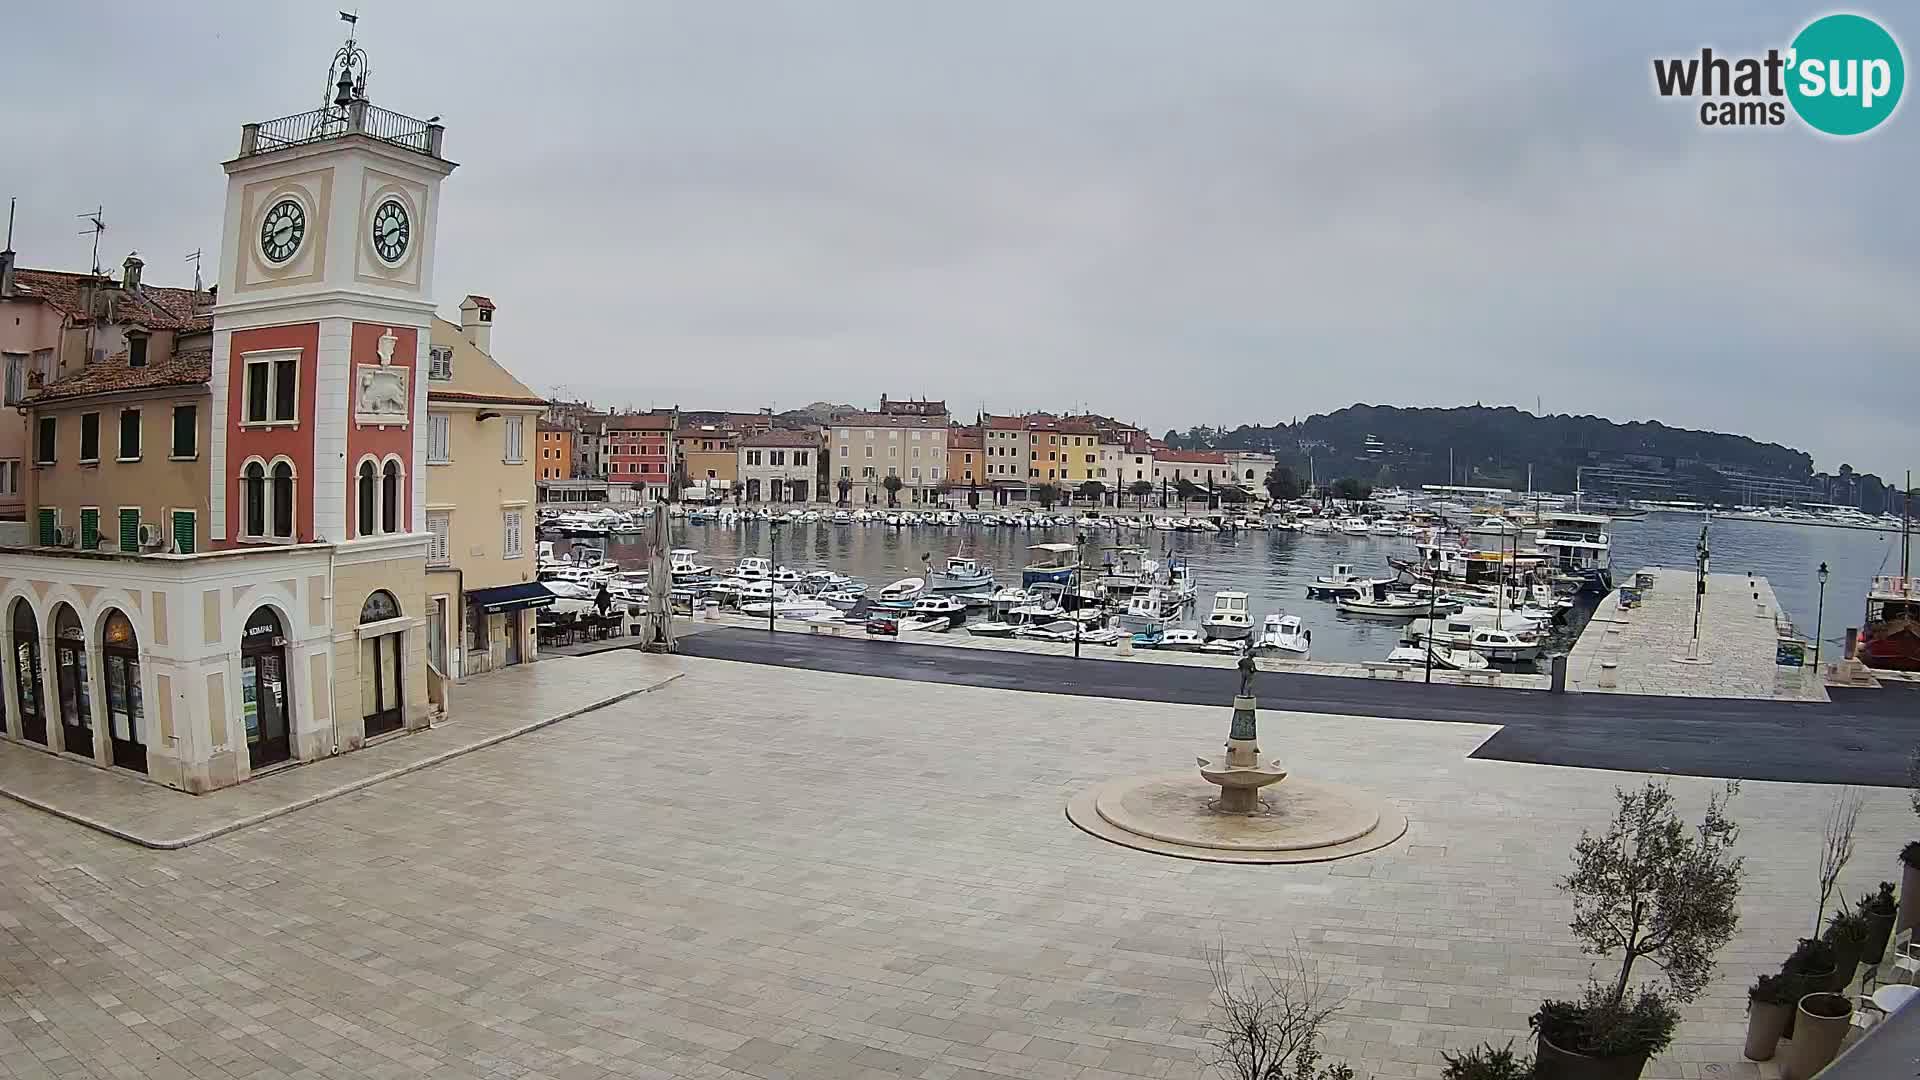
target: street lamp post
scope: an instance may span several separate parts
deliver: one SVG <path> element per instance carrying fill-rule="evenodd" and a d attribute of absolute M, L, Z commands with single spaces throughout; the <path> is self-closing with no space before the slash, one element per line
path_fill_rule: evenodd
<path fill-rule="evenodd" d="M 1708 543 L 1708 527 L 1704 523 L 1696 549 L 1696 581 L 1695 604 L 1689 652 L 1689 659 L 1697 660 L 1699 655 L 1699 625 L 1706 587 L 1706 578 L 1710 555 Z"/>
<path fill-rule="evenodd" d="M 1433 643 L 1435 610 L 1438 588 L 1438 575 L 1440 556 L 1436 538 L 1434 547 L 1430 552 L 1429 598 L 1428 625 L 1425 636 L 1425 682 L 1430 684 L 1433 665 Z"/>
<path fill-rule="evenodd" d="M 1819 597 L 1816 621 L 1816 631 L 1813 663 L 1817 673 L 1820 659 L 1821 645 L 1821 636 L 1823 629 L 1824 607 L 1824 590 L 1830 574 L 1828 565 L 1824 561 L 1818 566 L 1817 575 L 1819 586 Z"/>

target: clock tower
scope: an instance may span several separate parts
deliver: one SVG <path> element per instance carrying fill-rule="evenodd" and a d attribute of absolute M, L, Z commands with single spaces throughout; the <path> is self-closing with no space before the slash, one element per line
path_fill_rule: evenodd
<path fill-rule="evenodd" d="M 211 377 L 209 538 L 216 547 L 326 542 L 347 549 L 398 551 L 425 546 L 424 494 L 426 377 L 440 183 L 456 167 L 442 155 L 443 127 L 375 106 L 367 96 L 368 57 L 351 35 L 333 57 L 326 101 L 318 109 L 243 127 L 238 155 L 223 164 L 228 177 Z M 369 477 L 376 488 L 371 499 L 355 488 Z"/>

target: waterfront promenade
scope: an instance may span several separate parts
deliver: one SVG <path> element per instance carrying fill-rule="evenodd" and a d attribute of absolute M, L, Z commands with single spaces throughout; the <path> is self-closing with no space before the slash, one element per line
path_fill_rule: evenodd
<path fill-rule="evenodd" d="M 1767 579 L 1740 574 L 1710 573 L 1700 612 L 1698 663 L 1686 662 L 1692 637 L 1696 575 L 1691 569 L 1648 567 L 1643 572 L 1655 575 L 1654 587 L 1642 594 L 1639 607 L 1624 610 L 1619 607 L 1619 589 L 1606 595 L 1568 656 L 1568 688 L 1579 692 L 1794 701 L 1827 701 L 1829 696 L 1814 667 L 1782 667 L 1775 664 L 1777 599 Z"/>
<path fill-rule="evenodd" d="M 522 701 L 549 713 L 578 700 L 578 688 L 662 684 L 656 690 L 180 851 L 150 851 L 25 807 L 7 806 L 0 828 L 0 1077 L 520 1080 L 882 1080 L 904 1076 L 953 1080 L 1198 1080 L 1209 1015 L 1205 950 L 1225 943 L 1232 960 L 1298 943 L 1345 1000 L 1325 1049 L 1373 1078 L 1435 1077 L 1443 1049 L 1527 1040 L 1526 1018 L 1543 996 L 1576 994 L 1591 968 L 1565 927 L 1571 909 L 1553 885 L 1581 828 L 1605 823 L 1615 785 L 1638 783 L 1637 774 L 1523 764 L 1474 756 L 1493 726 L 1283 711 L 1279 687 L 1261 685 L 1263 744 L 1303 774 L 1365 785 L 1409 817 L 1408 835 L 1377 853 L 1332 863 L 1252 868 L 1164 859 L 1101 842 L 1072 827 L 1061 811 L 1070 795 L 1108 777 L 1185 764 L 1219 740 L 1226 707 L 1034 693 L 618 651 L 532 664 Z M 1750 782 L 1733 803 L 1749 865 L 1738 930 L 1716 979 L 1646 1075 L 1655 1079 L 1770 1076 L 1740 1059 L 1745 985 L 1778 962 L 1812 916 L 1811 865 L 1830 787 Z M 1843 890 L 1853 896 L 1894 871 L 1912 825 L 1903 790 L 1869 790 Z M 1675 787 L 1690 814 L 1718 784 L 1680 778 Z M 456 688 L 456 695 L 487 697 L 490 676 Z"/>

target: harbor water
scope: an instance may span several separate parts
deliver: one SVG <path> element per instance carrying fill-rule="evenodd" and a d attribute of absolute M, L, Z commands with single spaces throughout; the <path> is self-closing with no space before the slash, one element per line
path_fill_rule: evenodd
<path fill-rule="evenodd" d="M 1247 591 L 1256 626 L 1271 611 L 1299 615 L 1312 633 L 1312 655 L 1315 660 L 1356 661 L 1382 659 L 1406 634 L 1407 621 L 1341 614 L 1332 602 L 1308 599 L 1307 585 L 1338 563 L 1351 563 L 1358 574 L 1391 577 L 1389 558 L 1417 559 L 1411 538 L 1264 531 L 1229 533 L 1099 530 L 1087 537 L 1090 549 L 1120 545 L 1146 548 L 1154 557 L 1181 556 L 1191 565 L 1200 595 L 1181 622 L 1198 626 L 1218 589 Z M 830 568 L 864 581 L 874 590 L 902 577 L 923 576 L 928 562 L 938 568 L 950 554 L 975 558 L 992 567 L 999 582 L 1017 584 L 1031 544 L 1074 540 L 1072 528 L 892 527 L 881 524 L 787 523 L 748 520 L 729 524 L 673 522 L 674 546 L 693 548 L 722 572 L 741 556 L 763 556 L 796 569 Z M 1810 638 L 1815 630 L 1820 562 L 1829 564 L 1822 649 L 1836 656 L 1846 627 L 1860 625 L 1866 589 L 1874 574 L 1898 572 L 1900 535 L 1782 523 L 1715 519 L 1708 527 L 1713 572 L 1764 575 L 1802 634 Z M 1655 513 L 1641 519 L 1615 521 L 1610 528 L 1616 580 L 1646 565 L 1692 567 L 1703 518 L 1695 515 Z M 640 535 L 555 541 L 562 557 L 573 543 L 599 549 L 624 567 L 645 567 L 649 552 Z M 1565 651 L 1586 612 L 1575 612 L 1574 623 L 1554 639 L 1557 651 Z"/>

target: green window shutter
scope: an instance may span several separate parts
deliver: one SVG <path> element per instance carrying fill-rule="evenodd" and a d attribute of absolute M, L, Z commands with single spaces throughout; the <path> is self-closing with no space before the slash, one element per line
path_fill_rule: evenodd
<path fill-rule="evenodd" d="M 138 552 L 138 547 L 140 509 L 121 509 L 119 513 L 119 537 L 120 549 L 124 552 Z"/>
<path fill-rule="evenodd" d="M 83 550 L 91 551 L 97 549 L 99 538 L 99 513 L 97 509 L 82 509 L 80 513 L 80 545 Z"/>
<path fill-rule="evenodd" d="M 56 540 L 57 520 L 57 511 L 52 509 L 40 509 L 38 513 L 39 541 L 42 546 L 53 546 Z"/>
<path fill-rule="evenodd" d="M 175 511 L 173 515 L 172 528 L 175 544 L 179 553 L 190 554 L 195 551 L 195 514 L 190 511 Z"/>

